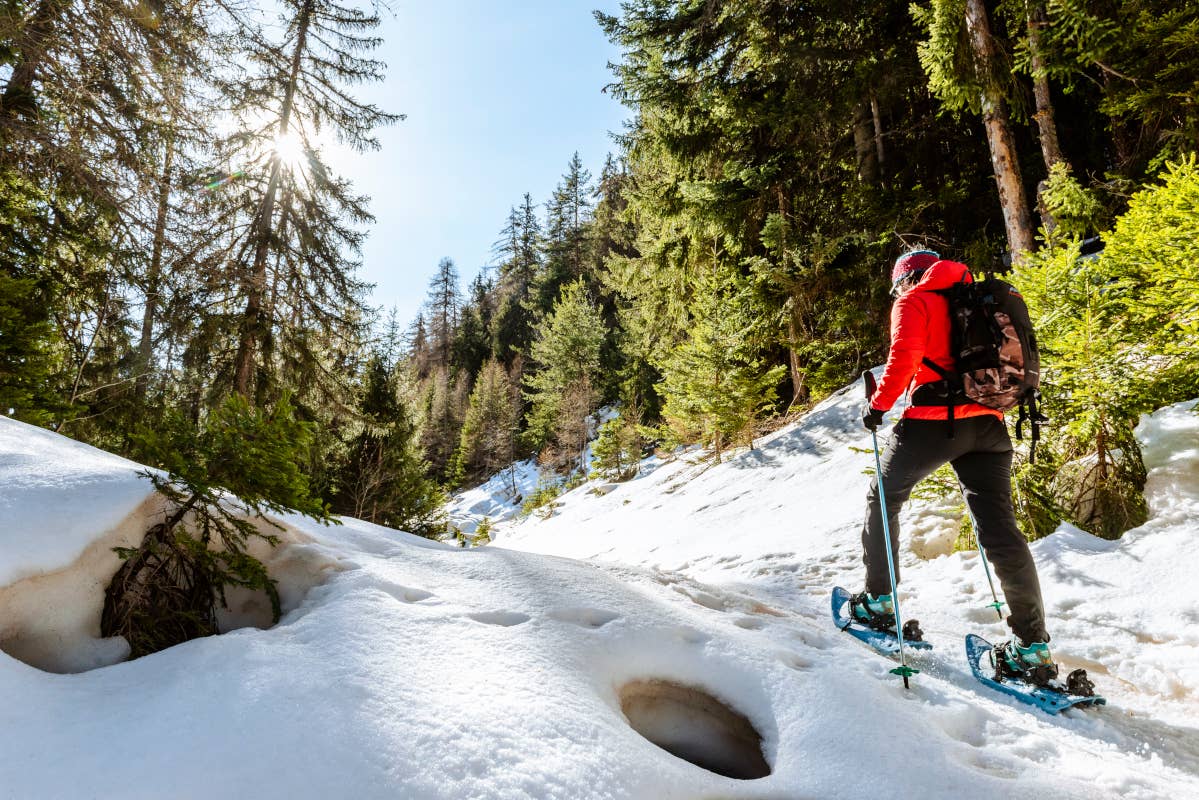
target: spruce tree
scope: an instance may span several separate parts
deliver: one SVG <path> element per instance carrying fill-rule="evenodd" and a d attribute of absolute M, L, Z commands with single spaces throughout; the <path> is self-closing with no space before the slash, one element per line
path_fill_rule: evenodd
<path fill-rule="evenodd" d="M 662 415 L 675 435 L 682 442 L 700 441 L 712 447 L 719 462 L 725 449 L 736 444 L 751 444 L 755 434 L 754 425 L 775 400 L 776 387 L 786 371 L 782 365 L 766 366 L 755 354 L 753 342 L 754 319 L 746 291 L 727 281 L 702 293 L 688 339 L 675 348 L 660 365 L 664 377 L 659 389 L 664 399 Z"/>
<path fill-rule="evenodd" d="M 10 416 L 32 424 L 47 424 L 61 411 L 51 383 L 57 367 L 53 354 L 54 332 L 47 315 L 48 295 L 34 280 L 10 276 L 0 272 L 0 391 L 0 415 Z"/>
<path fill-rule="evenodd" d="M 349 183 L 333 174 L 322 158 L 316 134 L 329 128 L 343 141 L 361 152 L 379 149 L 372 130 L 400 118 L 354 99 L 345 88 L 360 82 L 382 80 L 384 64 L 365 55 L 381 43 L 372 33 L 380 25 L 378 15 L 329 0 L 285 0 L 279 7 L 285 27 L 282 42 L 266 41 L 260 33 L 247 40 L 257 72 L 225 86 L 238 122 L 238 131 L 226 140 L 227 155 L 248 164 L 240 204 L 249 224 L 233 258 L 242 306 L 231 385 L 244 396 L 261 397 L 276 383 L 296 385 L 307 393 L 338 391 L 338 367 L 358 338 L 365 320 L 362 298 L 365 287 L 352 276 L 363 238 L 360 226 L 372 220 L 364 197 L 355 195 Z"/>
<path fill-rule="evenodd" d="M 437 366 L 432 369 L 429 375 L 420 385 L 420 413 L 419 422 L 421 451 L 432 473 L 439 481 L 446 482 L 452 477 L 454 455 L 457 449 L 462 425 L 466 410 L 469 376 L 462 374 L 454 375 L 448 367 Z"/>
<path fill-rule="evenodd" d="M 401 399 L 384 354 L 376 352 L 367 364 L 359 410 L 362 420 L 362 430 L 349 444 L 347 458 L 340 470 L 336 509 L 351 516 L 425 536 L 434 537 L 444 530 L 445 519 L 441 509 L 445 495 L 427 473 L 428 465 L 421 460 L 417 451 L 417 431 L 411 412 Z"/>
<path fill-rule="evenodd" d="M 270 409 L 252 409 L 243 397 L 234 394 L 217 407 L 199 428 L 179 414 L 168 415 L 156 429 L 143 428 L 137 437 L 142 457 L 166 473 L 148 472 L 144 474 L 172 504 L 165 519 L 151 528 L 138 548 L 117 548 L 124 562 L 107 588 L 101 623 L 102 636 L 125 636 L 136 658 L 191 639 L 217 633 L 217 607 L 227 605 L 225 591 L 230 586 L 265 592 L 277 622 L 281 611 L 276 583 L 260 560 L 247 551 L 255 539 L 275 546 L 279 540 L 273 531 L 283 528 L 266 515 L 298 511 L 321 521 L 332 522 L 326 505 L 310 494 L 308 480 L 299 467 L 312 432 L 311 426 L 298 420 L 286 395 Z"/>
<path fill-rule="evenodd" d="M 448 369 L 452 366 L 451 361 L 453 343 L 457 332 L 462 301 L 457 270 L 452 259 L 444 258 L 439 262 L 437 271 L 429 283 L 426 302 L 429 342 L 428 347 L 433 359 L 432 366 Z"/>
<path fill-rule="evenodd" d="M 456 468 L 455 483 L 461 485 L 487 478 L 516 459 L 516 438 L 520 410 L 517 392 L 502 364 L 491 358 L 483 367 L 475 381 L 462 429 L 455 461 Z"/>
<path fill-rule="evenodd" d="M 929 76 L 931 89 L 952 112 L 967 110 L 982 117 L 989 147 L 1007 235 L 1008 247 L 1015 261 L 1035 249 L 1032 223 L 1022 178 L 1011 117 L 1010 98 L 1015 94 L 1010 75 L 1003 67 L 1012 55 L 1001 50 L 1001 39 L 993 33 L 994 22 L 984 0 L 934 0 L 927 9 L 917 9 L 917 18 L 927 31 L 927 38 L 920 46 L 920 58 Z"/>
<path fill-rule="evenodd" d="M 525 378 L 525 398 L 532 404 L 527 417 L 526 440 L 531 447 L 539 450 L 553 445 L 552 461 L 561 468 L 580 461 L 586 438 L 586 421 L 597 406 L 601 347 L 606 333 L 599 311 L 581 280 L 565 286 L 556 305 L 537 330 L 530 355 L 535 368 Z"/>
<path fill-rule="evenodd" d="M 551 308 L 564 284 L 583 277 L 589 260 L 587 233 L 592 205 L 591 175 L 583 166 L 577 151 L 567 165 L 567 171 L 546 205 L 545 260 L 534 281 L 532 301 L 535 315 L 540 316 Z"/>
<path fill-rule="evenodd" d="M 526 352 L 532 339 L 535 305 L 531 301 L 532 286 L 541 266 L 541 226 L 530 194 L 526 192 L 520 207 L 511 210 L 507 224 L 496 247 L 496 254 L 499 258 L 498 296 L 492 326 L 492 352 L 510 367 L 519 353 Z"/>

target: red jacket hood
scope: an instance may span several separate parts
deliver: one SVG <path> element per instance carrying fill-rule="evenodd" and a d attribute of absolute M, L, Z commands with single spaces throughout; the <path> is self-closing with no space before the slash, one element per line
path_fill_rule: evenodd
<path fill-rule="evenodd" d="M 962 263 L 945 260 L 939 260 L 926 270 L 914 289 L 917 290 L 934 291 L 946 289 L 958 282 L 972 282 L 972 277 L 967 266 Z"/>

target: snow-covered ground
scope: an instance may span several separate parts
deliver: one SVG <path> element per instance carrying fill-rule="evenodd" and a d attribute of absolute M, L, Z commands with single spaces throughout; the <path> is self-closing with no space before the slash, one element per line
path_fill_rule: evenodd
<path fill-rule="evenodd" d="M 978 556 L 960 553 L 920 559 L 904 547 L 904 602 L 936 647 L 907 691 L 887 670 L 893 665 L 830 626 L 827 605 L 831 585 L 860 586 L 858 538 L 869 439 L 857 420 L 858 391 L 850 390 L 721 465 L 705 464 L 694 451 L 675 461 L 650 461 L 640 477 L 599 495 L 589 483 L 563 496 L 552 518 L 499 521 L 493 546 L 460 550 L 349 519 L 337 528 L 288 517 L 282 546 L 266 556 L 281 585 L 286 613 L 278 626 L 264 630 L 260 598 L 236 596 L 226 624 L 236 630 L 126 663 L 122 643 L 96 640 L 103 589 L 118 563 L 110 547 L 134 540 L 163 510 L 135 465 L 44 431 L 0 420 L 0 798 L 260 796 L 267 798 L 726 798 L 1199 797 L 1199 558 L 1199 420 L 1186 404 L 1164 409 L 1141 423 L 1153 519 L 1115 543 L 1065 529 L 1036 544 L 1057 658 L 1088 669 L 1111 705 L 1050 718 L 976 685 L 963 662 L 962 637 L 969 630 L 1000 638 Z M 755 781 L 725 778 L 669 755 L 633 730 L 625 713 L 651 734 L 685 727 L 697 749 L 719 738 L 715 704 L 628 703 L 664 682 L 701 689 L 750 719 L 772 773 Z M 459 496 L 455 518 L 504 517 L 511 508 L 496 489 Z M 925 555 L 937 552 L 948 522 L 930 508 L 904 516 Z"/>

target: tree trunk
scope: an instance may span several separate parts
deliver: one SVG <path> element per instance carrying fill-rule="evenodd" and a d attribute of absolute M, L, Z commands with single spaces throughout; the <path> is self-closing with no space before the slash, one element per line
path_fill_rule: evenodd
<path fill-rule="evenodd" d="M 807 392 L 805 371 L 795 345 L 799 340 L 800 334 L 793 309 L 787 316 L 788 352 L 788 364 L 792 385 L 792 395 L 790 406 L 803 401 L 806 397 Z"/>
<path fill-rule="evenodd" d="M 885 166 L 885 156 L 880 108 L 875 92 L 871 89 L 870 96 L 870 107 L 874 130 L 874 139 L 877 157 L 878 169 L 881 176 Z"/>
<path fill-rule="evenodd" d="M 38 71 L 45 57 L 45 50 L 51 31 L 67 4 L 61 0 L 42 0 L 19 36 L 16 43 L 20 56 L 18 62 L 14 64 L 3 94 L 0 98 L 0 119 L 7 121 L 19 115 L 32 115 L 36 108 L 33 86 Z"/>
<path fill-rule="evenodd" d="M 870 106 L 866 103 L 862 103 L 855 108 L 853 124 L 853 131 L 857 168 L 857 177 L 860 182 L 869 185 L 877 185 L 879 174 L 879 164 L 874 140 L 875 134 Z"/>
<path fill-rule="evenodd" d="M 140 407 L 146 393 L 153 354 L 153 329 L 159 301 L 161 274 L 170 196 L 170 181 L 175 151 L 174 140 L 168 136 L 157 200 L 157 210 L 153 238 L 151 259 L 147 275 L 145 302 L 135 375 L 135 396 Z"/>
<path fill-rule="evenodd" d="M 1034 241 L 1029 206 L 1024 193 L 1015 144 L 1005 100 L 995 77 L 999 60 L 992 35 L 984 0 L 967 0 L 965 16 L 975 62 L 982 86 L 981 107 L 1010 251 L 1014 263 L 1021 261 L 1024 253 L 1034 250 Z"/>
<path fill-rule="evenodd" d="M 1036 110 L 1034 117 L 1037 123 L 1040 143 L 1046 170 L 1050 170 L 1055 164 L 1065 161 L 1060 145 L 1055 119 L 1055 113 L 1050 94 L 1050 87 L 1041 51 L 1040 38 L 1040 29 L 1047 25 L 1043 10 L 1039 8 L 1030 15 L 1028 23 L 1028 37 Z"/>
<path fill-rule="evenodd" d="M 1040 30 L 1048 24 L 1043 7 L 1038 3 L 1030 12 L 1027 25 L 1029 49 L 1036 110 L 1034 117 L 1037 124 L 1040 144 L 1047 175 L 1055 165 L 1066 161 L 1059 142 L 1049 84 L 1041 51 Z M 1041 182 L 1037 188 L 1038 210 L 1044 229 L 1050 233 L 1056 228 L 1056 222 L 1045 206 L 1042 197 L 1045 183 Z"/>
<path fill-rule="evenodd" d="M 284 165 L 279 155 L 274 155 L 266 194 L 256 220 L 255 231 L 256 247 L 252 271 L 246 286 L 247 302 L 242 321 L 239 347 L 235 365 L 235 390 L 246 398 L 250 397 L 256 350 L 260 339 L 264 337 L 266 325 L 263 302 L 266 291 L 267 264 L 272 236 L 275 205 Z M 313 12 L 313 2 L 309 0 L 300 9 L 297 30 L 297 37 L 280 114 L 277 137 L 282 137 L 288 133 L 307 35 Z"/>

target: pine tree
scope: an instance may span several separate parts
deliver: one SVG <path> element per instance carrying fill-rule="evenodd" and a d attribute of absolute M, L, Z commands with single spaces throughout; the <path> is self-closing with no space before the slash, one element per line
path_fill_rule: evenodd
<path fill-rule="evenodd" d="M 455 483 L 460 485 L 489 477 L 516 459 L 516 438 L 520 411 L 517 392 L 502 364 L 494 358 L 484 365 L 477 378 L 470 398 L 455 459 L 456 468 Z"/>
<path fill-rule="evenodd" d="M 950 244 L 943 251 L 986 244 L 984 229 L 996 211 L 992 190 L 985 183 L 986 154 L 961 126 L 939 118 L 911 44 L 917 33 L 905 3 L 874 4 L 867 13 L 857 4 L 825 3 L 802 5 L 752 0 L 725 4 L 627 4 L 619 16 L 596 15 L 608 35 L 626 54 L 616 70 L 615 94 L 638 112 L 622 142 L 630 175 L 625 215 L 637 227 L 633 253 L 613 252 L 607 259 L 607 284 L 629 300 L 640 343 L 658 363 L 687 335 L 701 277 L 722 262 L 750 277 L 768 328 L 755 341 L 764 363 L 789 363 L 791 398 L 799 403 L 845 381 L 862 360 L 882 354 L 888 276 L 883 266 L 900 251 L 897 231 Z M 878 179 L 863 180 L 854 129 L 862 152 L 870 154 Z"/>
<path fill-rule="evenodd" d="M 429 347 L 434 367 L 449 369 L 451 365 L 452 348 L 459 323 L 459 315 L 462 303 L 457 270 L 452 259 L 442 258 L 438 265 L 438 269 L 429 284 L 426 304 L 429 326 Z"/>
<path fill-rule="evenodd" d="M 455 370 L 466 375 L 477 375 L 491 356 L 491 325 L 494 315 L 494 285 L 484 271 L 472 281 L 469 291 L 469 297 L 461 311 L 458 326 L 451 349 L 451 361 Z"/>
<path fill-rule="evenodd" d="M 469 375 L 452 375 L 449 368 L 437 366 L 420 385 L 420 444 L 423 455 L 429 464 L 431 473 L 440 481 L 448 481 L 452 475 L 453 458 L 458 446 L 461 429 L 466 410 Z"/>
<path fill-rule="evenodd" d="M 934 0 L 927 9 L 917 9 L 917 18 L 926 29 L 928 38 L 919 47 L 921 60 L 929 76 L 929 86 L 948 109 L 956 113 L 967 110 L 982 117 L 989 147 L 1007 235 L 1008 247 L 1015 261 L 1035 249 L 1032 224 L 1024 189 L 1016 147 L 1009 100 L 1015 93 L 1001 66 L 1011 55 L 1000 51 L 1000 39 L 992 33 L 993 21 L 984 0 Z"/>
<path fill-rule="evenodd" d="M 1161 182 L 1132 196 L 1128 210 L 1104 236 L 1108 247 L 1096 258 L 1079 258 L 1079 233 L 1088 226 L 1078 224 L 1071 239 L 1069 225 L 1051 239 L 1051 247 L 1017 272 L 1016 278 L 1032 312 L 1042 353 L 1046 406 L 1056 424 L 1037 454 L 1048 466 L 1027 476 L 1028 495 L 1052 498 L 1041 506 L 1098 535 L 1113 538 L 1144 520 L 1147 511 L 1142 493 L 1146 474 L 1134 430 L 1141 414 L 1199 393 L 1199 303 L 1194 299 L 1199 288 L 1199 213 L 1199 168 L 1192 159 L 1168 168 Z M 1083 190 L 1067 178 L 1051 182 L 1050 200 L 1059 208 L 1077 211 Z"/>
<path fill-rule="evenodd" d="M 593 469 L 594 473 L 608 480 L 624 481 L 636 476 L 641 457 L 644 441 L 640 428 L 640 410 L 633 407 L 623 409 L 620 415 L 600 425 L 592 449 Z"/>
<path fill-rule="evenodd" d="M 422 380 L 429 375 L 432 364 L 432 354 L 429 341 L 426 319 L 422 310 L 411 324 L 407 333 L 407 345 L 408 359 L 414 372 L 415 377 Z"/>
<path fill-rule="evenodd" d="M 506 226 L 496 247 L 496 255 L 500 257 L 497 307 L 493 318 L 491 351 L 511 367 L 517 354 L 528 351 L 534 324 L 534 305 L 530 300 L 533 283 L 541 266 L 541 228 L 531 196 L 526 192 L 520 207 L 512 209 Z"/>
<path fill-rule="evenodd" d="M 382 79 L 383 64 L 364 55 L 380 43 L 371 33 L 379 24 L 379 16 L 329 0 L 286 0 L 279 6 L 286 26 L 284 41 L 275 44 L 253 36 L 252 60 L 262 68 L 244 81 L 225 85 L 239 121 L 238 132 L 228 139 L 229 158 L 240 156 L 254 177 L 243 184 L 242 209 L 250 217 L 247 235 L 234 256 L 243 308 L 240 317 L 232 385 L 241 395 L 262 397 L 280 366 L 286 367 L 287 379 L 307 392 L 337 384 L 338 371 L 329 364 L 345 358 L 345 347 L 355 345 L 364 321 L 363 285 L 352 277 L 363 235 L 357 227 L 372 220 L 364 197 L 354 195 L 348 182 L 333 175 L 321 157 L 314 135 L 322 128 L 331 128 L 342 140 L 360 151 L 379 148 L 372 129 L 400 118 L 351 98 L 344 86 Z M 263 108 L 269 109 L 265 124 L 262 120 Z"/>
<path fill-rule="evenodd" d="M 526 440 L 532 448 L 540 450 L 550 445 L 557 445 L 559 451 L 554 461 L 560 467 L 582 459 L 582 446 L 586 441 L 586 420 L 596 408 L 601 349 L 605 335 L 604 322 L 581 280 L 564 287 L 557 303 L 538 329 L 530 354 L 537 369 L 525 377 L 525 398 L 531 403 Z"/>
<path fill-rule="evenodd" d="M 540 317 L 552 307 L 564 284 L 586 276 L 586 268 L 590 260 L 587 234 L 592 205 L 591 175 L 583 166 L 577 151 L 567 165 L 567 170 L 546 205 L 545 245 L 545 259 L 533 282 L 531 304 L 531 309 L 535 317 Z"/>
<path fill-rule="evenodd" d="M 244 398 L 234 395 L 218 406 L 199 429 L 181 415 L 169 415 L 158 429 L 142 429 L 137 438 L 142 458 L 166 472 L 144 474 L 173 505 L 166 518 L 151 528 L 138 548 L 117 548 L 124 562 L 108 586 L 101 622 L 102 636 L 125 636 L 136 658 L 191 639 L 217 633 L 217 605 L 226 605 L 225 590 L 229 585 L 267 593 L 276 622 L 282 612 L 276 584 L 261 561 L 248 552 L 251 541 L 261 539 L 273 546 L 279 539 L 270 529 L 283 529 L 266 515 L 297 511 L 327 523 L 333 521 L 325 504 L 310 494 L 307 477 L 299 469 L 312 432 L 309 424 L 298 421 L 286 395 L 271 409 L 252 409 Z"/>
<path fill-rule="evenodd" d="M 660 366 L 664 377 L 659 389 L 664 399 L 663 418 L 682 442 L 699 441 L 712 447 L 719 463 L 725 448 L 737 444 L 752 444 L 755 423 L 774 401 L 776 388 L 785 373 L 784 366 L 767 367 L 754 355 L 753 338 L 754 319 L 749 312 L 747 293 L 733 285 L 711 287 L 700 296 L 689 338 L 673 350 Z"/>
<path fill-rule="evenodd" d="M 0 356 L 0 413 L 33 424 L 47 424 L 61 411 L 51 383 L 56 366 L 52 350 L 54 332 L 47 315 L 47 293 L 33 280 L 9 276 L 0 271 Z"/>
<path fill-rule="evenodd" d="M 428 466 L 418 456 L 416 429 L 411 412 L 400 399 L 384 353 L 375 353 L 367 364 L 362 398 L 359 409 L 363 420 L 362 431 L 350 442 L 347 459 L 340 471 L 340 489 L 336 510 L 358 518 L 425 536 L 435 536 L 444 530 L 444 494 L 427 474 Z"/>

